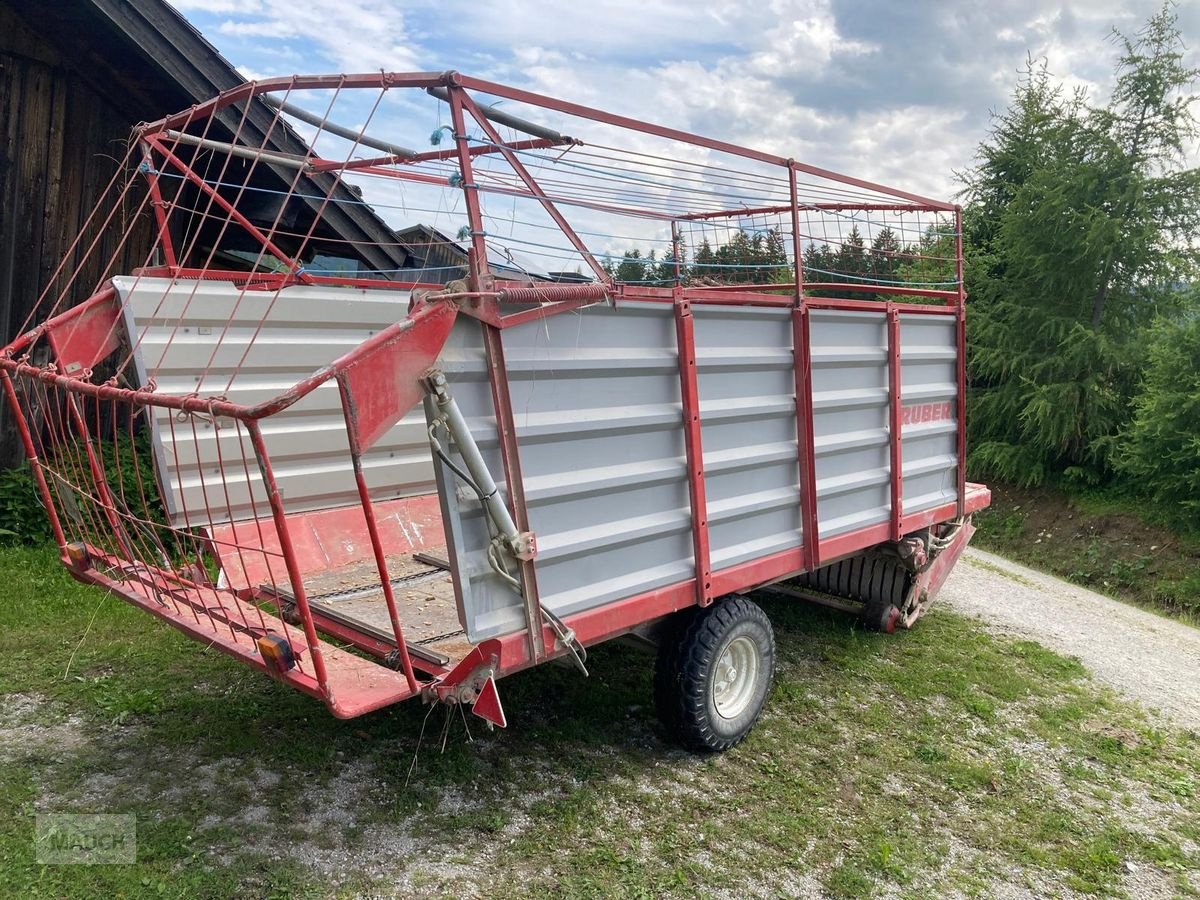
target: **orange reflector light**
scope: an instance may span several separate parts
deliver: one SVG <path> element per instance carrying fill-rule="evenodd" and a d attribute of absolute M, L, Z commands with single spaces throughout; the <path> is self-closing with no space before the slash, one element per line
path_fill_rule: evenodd
<path fill-rule="evenodd" d="M 296 665 L 296 660 L 290 643 L 282 637 L 271 633 L 257 638 L 256 643 L 260 653 L 267 665 L 277 673 L 282 673 L 288 671 Z"/>

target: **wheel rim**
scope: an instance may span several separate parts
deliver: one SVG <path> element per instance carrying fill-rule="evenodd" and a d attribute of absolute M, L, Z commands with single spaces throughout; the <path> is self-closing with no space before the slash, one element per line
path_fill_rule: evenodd
<path fill-rule="evenodd" d="M 713 701 L 717 713 L 724 718 L 736 718 L 746 710 L 753 698 L 758 679 L 760 664 L 758 645 L 748 636 L 739 636 L 730 641 L 725 647 L 718 661 L 712 685 Z"/>

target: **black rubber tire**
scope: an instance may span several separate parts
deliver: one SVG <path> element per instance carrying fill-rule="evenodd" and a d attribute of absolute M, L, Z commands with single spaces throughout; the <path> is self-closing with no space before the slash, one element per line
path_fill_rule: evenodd
<path fill-rule="evenodd" d="M 773 685 L 775 669 L 775 640 L 770 620 L 758 605 L 741 595 L 730 595 L 704 609 L 687 612 L 677 624 L 675 633 L 665 635 L 660 645 L 654 680 L 655 704 L 660 719 L 670 734 L 689 750 L 708 753 L 728 750 L 743 740 L 758 720 Z M 749 637 L 758 652 L 758 676 L 752 696 L 745 709 L 736 717 L 726 718 L 716 710 L 714 692 L 717 664 L 729 643 L 739 636 Z"/>

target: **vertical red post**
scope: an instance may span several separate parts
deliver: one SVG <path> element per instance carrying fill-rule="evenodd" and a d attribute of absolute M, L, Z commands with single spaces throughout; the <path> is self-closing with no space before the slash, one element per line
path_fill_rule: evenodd
<path fill-rule="evenodd" d="M 385 553 L 380 536 L 372 502 L 362 466 L 362 451 L 353 398 L 344 371 L 337 378 L 357 489 L 367 528 L 393 633 L 402 670 L 414 695 L 419 692 L 420 686 L 415 676 L 397 609 Z"/>
<path fill-rule="evenodd" d="M 529 532 L 531 529 L 525 497 L 511 397 L 504 356 L 501 329 L 481 322 L 494 407 L 507 495 L 514 522 L 520 532 Z M 532 660 L 536 663 L 545 658 L 544 633 L 535 566 L 532 559 L 520 560 L 522 591 Z"/>
<path fill-rule="evenodd" d="M 702 606 L 708 606 L 713 601 L 709 537 L 699 402 L 694 323 L 689 301 L 682 299 L 681 289 L 676 287 L 675 313 L 687 473 L 692 514 L 692 528 L 695 564 L 695 590 L 697 603 Z"/>
<path fill-rule="evenodd" d="M 682 244 L 679 229 L 678 221 L 673 220 L 671 224 L 673 264 L 675 285 L 678 286 L 681 284 L 681 250 Z"/>
<path fill-rule="evenodd" d="M 303 581 L 287 521 L 286 514 L 259 424 L 255 419 L 245 419 L 243 423 L 249 434 L 263 480 L 293 594 L 302 623 L 303 630 L 312 655 L 314 673 L 324 695 L 329 698 L 329 688 L 326 668 L 309 606 Z"/>
<path fill-rule="evenodd" d="M 958 485 L 957 514 L 961 519 L 965 514 L 967 437 L 966 433 L 967 395 L 966 344 L 965 338 L 966 296 L 964 275 L 963 238 L 963 222 L 961 205 L 955 207 L 956 253 L 956 271 L 958 283 L 958 298 L 956 319 L 957 339 L 957 420 Z"/>
<path fill-rule="evenodd" d="M 803 303 L 803 282 L 802 241 L 799 220 L 799 204 L 796 171 L 790 159 L 788 167 L 790 199 L 790 214 L 793 244 L 794 268 L 794 273 L 796 289 L 796 302 L 798 306 Z"/>
<path fill-rule="evenodd" d="M 890 472 L 890 538 L 897 542 L 902 536 L 901 530 L 903 481 L 902 440 L 902 405 L 900 343 L 900 317 L 895 305 L 888 301 L 886 315 L 888 367 L 889 377 L 889 426 Z"/>
<path fill-rule="evenodd" d="M 154 166 L 153 155 L 149 144 L 143 140 L 141 144 L 143 160 L 143 169 L 147 182 L 166 265 L 172 269 L 177 268 L 178 262 L 168 225 L 168 217 L 166 211 L 166 204 L 162 196 L 158 178 L 158 173 Z"/>
<path fill-rule="evenodd" d="M 471 239 L 470 274 L 473 290 L 482 290 L 479 279 L 488 273 L 487 247 L 477 184 L 475 183 L 470 150 L 463 110 L 463 88 L 449 83 L 447 90 L 456 146 Z"/>
<path fill-rule="evenodd" d="M 799 492 L 804 564 L 808 572 L 821 566 L 816 486 L 814 422 L 813 417 L 809 308 L 801 302 L 792 312 L 796 417 L 797 431 L 797 454 L 799 470 Z"/>

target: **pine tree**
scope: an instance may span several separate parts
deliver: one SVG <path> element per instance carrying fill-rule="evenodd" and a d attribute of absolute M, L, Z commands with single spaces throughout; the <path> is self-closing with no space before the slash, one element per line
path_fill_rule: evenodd
<path fill-rule="evenodd" d="M 633 249 L 625 252 L 622 259 L 616 268 L 614 277 L 618 281 L 626 283 L 642 283 L 646 277 L 646 264 L 642 257 L 641 250 Z"/>
<path fill-rule="evenodd" d="M 1196 274 L 1196 236 L 1200 222 L 1200 172 L 1180 168 L 1183 141 L 1196 133 L 1189 89 L 1198 72 L 1183 66 L 1175 15 L 1167 6 L 1131 39 L 1117 38 L 1122 49 L 1113 96 L 1107 107 L 1093 108 L 1081 92 L 1065 95 L 1041 65 L 1029 64 L 1009 109 L 997 118 L 990 139 L 980 149 L 977 168 L 967 176 L 968 283 L 974 312 L 968 318 L 972 396 L 973 466 L 982 473 L 1034 484 L 1057 473 L 1093 481 L 1108 475 L 1115 436 L 1127 420 L 1141 356 L 1139 343 L 1153 317 L 1174 301 L 1168 286 Z"/>
<path fill-rule="evenodd" d="M 901 256 L 902 246 L 895 232 L 889 227 L 885 226 L 876 235 L 871 245 L 870 252 L 870 270 L 873 275 L 882 279 L 890 280 L 897 270 L 901 262 Z"/>

